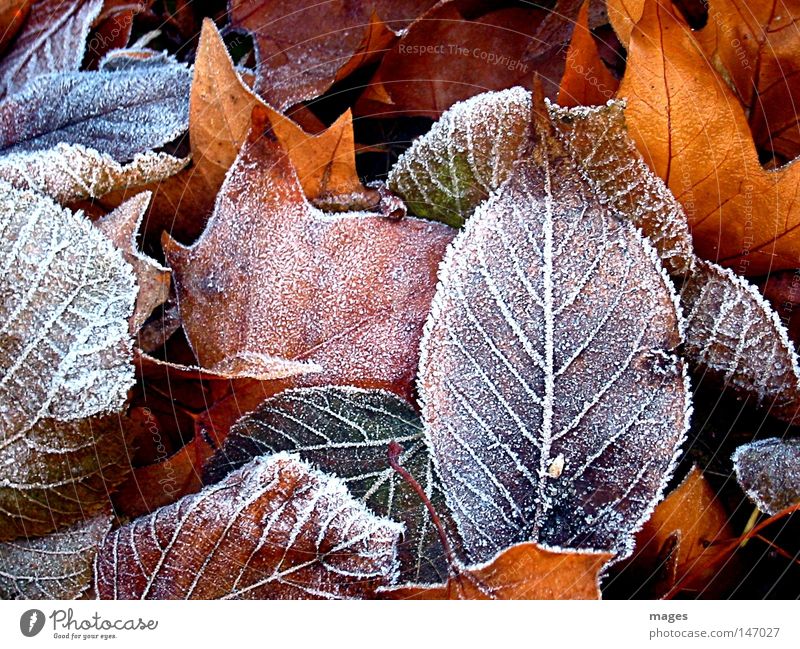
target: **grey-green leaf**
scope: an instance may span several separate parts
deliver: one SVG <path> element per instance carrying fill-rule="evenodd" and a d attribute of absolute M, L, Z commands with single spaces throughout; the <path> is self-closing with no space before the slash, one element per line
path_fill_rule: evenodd
<path fill-rule="evenodd" d="M 737 448 L 732 457 L 737 479 L 741 487 L 756 504 L 761 511 L 771 515 L 800 502 L 800 439 L 796 438 L 781 439 L 777 438 L 770 438 L 746 444 Z"/>
<path fill-rule="evenodd" d="M 206 469 L 206 482 L 217 482 L 231 471 L 244 465 L 256 456 L 286 451 L 296 453 L 325 472 L 334 474 L 343 480 L 355 498 L 361 500 L 376 513 L 405 523 L 407 532 L 400 548 L 401 573 L 405 581 L 440 582 L 447 578 L 447 569 L 442 549 L 426 508 L 408 484 L 388 464 L 388 445 L 393 439 L 404 447 L 400 462 L 421 484 L 442 518 L 447 519 L 444 499 L 435 477 L 418 415 L 405 401 L 388 392 L 347 387 L 324 387 L 289 390 L 269 399 L 234 425 L 222 448 L 210 461 Z"/>

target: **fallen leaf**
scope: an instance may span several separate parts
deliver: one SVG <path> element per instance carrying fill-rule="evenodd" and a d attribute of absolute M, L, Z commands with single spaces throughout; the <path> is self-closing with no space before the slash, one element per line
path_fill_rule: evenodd
<path fill-rule="evenodd" d="M 82 145 L 108 155 L 120 162 L 131 160 L 138 154 L 158 147 L 172 140 L 186 130 L 188 119 L 188 97 L 190 70 L 163 54 L 141 59 L 119 53 L 116 57 L 104 59 L 98 71 L 51 74 L 37 77 L 20 92 L 0 102 L 0 153 L 6 154 L 50 149 L 61 143 Z"/>
<path fill-rule="evenodd" d="M 352 495 L 380 516 L 386 516 L 404 524 L 406 531 L 399 549 L 401 579 L 415 583 L 439 582 L 447 576 L 447 567 L 438 535 L 425 505 L 416 493 L 389 464 L 388 443 L 395 441 L 405 447 L 400 459 L 403 466 L 418 479 L 440 516 L 445 517 L 446 507 L 425 442 L 419 417 L 409 404 L 391 393 L 347 387 L 324 387 L 285 391 L 269 399 L 234 425 L 223 446 L 207 464 L 205 470 L 205 483 L 214 483 L 257 456 L 285 452 L 295 453 L 322 471 L 339 477 L 348 487 Z"/>
<path fill-rule="evenodd" d="M 413 214 L 446 223 L 454 227 L 461 227 L 477 206 L 502 184 L 510 176 L 514 163 L 523 153 L 530 124 L 531 101 L 529 92 L 520 87 L 485 93 L 455 104 L 434 124 L 430 131 L 416 140 L 400 157 L 389 173 L 387 181 L 388 187 L 405 201 Z"/>
<path fill-rule="evenodd" d="M 335 1 L 321 4 L 311 0 L 301 0 L 290 5 L 274 0 L 230 0 L 230 18 L 232 27 L 252 32 L 258 59 L 256 91 L 271 105 L 280 111 L 300 102 L 322 95 L 339 77 L 340 70 L 351 71 L 357 64 L 369 61 L 387 46 L 386 27 L 397 34 L 426 10 L 435 4 L 435 0 L 376 0 L 358 3 Z"/>
<path fill-rule="evenodd" d="M 463 569 L 458 576 L 450 578 L 447 584 L 429 587 L 419 586 L 403 586 L 381 590 L 378 595 L 384 599 L 456 600 L 462 599 L 483 600 L 527 600 L 600 599 L 599 577 L 606 563 L 613 558 L 613 554 L 595 552 L 555 551 L 540 547 L 534 543 L 520 543 L 503 550 L 485 564 Z"/>
<path fill-rule="evenodd" d="M 612 99 L 618 87 L 619 83 L 607 68 L 600 57 L 596 44 L 589 27 L 589 0 L 585 0 L 581 6 L 577 22 L 572 31 L 572 38 L 566 55 L 565 70 L 559 86 L 558 104 L 565 107 L 601 105 Z"/>
<path fill-rule="evenodd" d="M 136 288 L 131 268 L 108 240 L 83 216 L 61 208 L 49 198 L 0 183 L 0 320 L 3 324 L 0 333 L 0 413 L 4 435 L 3 449 L 25 444 L 25 434 L 42 419 L 75 420 L 101 413 L 119 411 L 133 382 L 132 353 L 127 321 L 133 310 Z"/>
<path fill-rule="evenodd" d="M 96 589 L 99 599 L 339 599 L 371 596 L 379 586 L 392 584 L 397 570 L 396 547 L 402 526 L 374 515 L 353 499 L 338 479 L 319 473 L 293 456 L 280 454 L 267 458 L 259 458 L 227 477 L 224 481 L 108 534 L 99 549 L 96 566 Z"/>
<path fill-rule="evenodd" d="M 125 259 L 131 266 L 136 277 L 138 289 L 134 310 L 129 321 L 129 330 L 133 336 L 156 307 L 164 303 L 169 297 L 171 281 L 170 271 L 156 261 L 140 252 L 137 240 L 139 229 L 151 198 L 150 192 L 144 192 L 127 201 L 115 210 L 95 223 L 96 227 L 122 252 Z"/>
<path fill-rule="evenodd" d="M 99 16 L 104 0 L 34 0 L 30 7 L 30 13 L 12 47 L 0 61 L 0 97 L 18 92 L 31 80 L 44 74 L 60 72 L 75 72 L 80 69 L 91 24 Z"/>
<path fill-rule="evenodd" d="M 642 17 L 645 0 L 606 0 L 607 9 L 609 20 L 617 36 L 626 49 L 630 47 L 631 34 L 635 26 Z"/>
<path fill-rule="evenodd" d="M 39 536 L 50 533 L 105 511 L 110 501 L 109 495 L 130 469 L 124 419 L 116 415 L 62 422 L 53 419 L 41 419 L 22 433 L 5 427 L 6 435 L 0 446 L 0 541 Z"/>
<path fill-rule="evenodd" d="M 535 7 L 515 7 L 503 8 L 478 15 L 473 3 L 462 0 L 452 0 L 448 2 L 441 2 L 415 21 L 394 47 L 384 55 L 377 70 L 355 108 L 356 116 L 387 117 L 395 118 L 399 115 L 438 117 L 455 103 L 487 90 L 498 90 L 529 82 L 535 71 L 542 76 L 549 94 L 555 96 L 563 71 L 568 33 L 563 43 L 551 41 L 553 52 L 537 61 L 528 62 L 523 59 L 546 12 Z"/>
<path fill-rule="evenodd" d="M 800 152 L 800 129 L 796 108 L 800 95 L 800 59 L 797 52 L 797 38 L 800 16 L 800 6 L 795 2 L 778 1 L 774 2 L 749 3 L 738 0 L 709 0 L 707 25 L 696 33 L 700 47 L 730 85 L 741 102 L 756 144 L 762 149 L 778 153 L 783 160 L 793 160 Z"/>
<path fill-rule="evenodd" d="M 786 328 L 790 339 L 796 347 L 800 339 L 800 303 L 800 272 L 793 270 L 772 273 L 757 284 L 764 297 L 778 314 L 782 323 Z"/>
<path fill-rule="evenodd" d="M 799 266 L 797 250 L 800 241 L 799 214 L 795 207 L 800 179 L 800 166 L 793 164 L 774 171 L 766 171 L 761 167 L 747 121 L 736 97 L 704 57 L 691 30 L 663 3 L 646 0 L 642 16 L 631 36 L 626 72 L 617 95 L 627 100 L 626 119 L 631 135 L 651 168 L 664 180 L 686 210 L 698 256 L 736 269 L 739 274 L 761 274 Z"/>
<path fill-rule="evenodd" d="M 729 517 L 711 485 L 706 481 L 701 470 L 695 466 L 680 485 L 661 503 L 657 506 L 652 516 L 636 535 L 634 556 L 620 569 L 653 580 L 652 589 L 659 598 L 672 590 L 693 590 L 709 583 L 724 562 L 730 559 L 729 552 L 721 552 L 713 543 L 732 539 L 734 535 L 729 523 Z"/>
<path fill-rule="evenodd" d="M 98 198 L 112 191 L 136 187 L 151 183 L 159 183 L 185 168 L 190 160 L 176 158 L 165 153 L 148 152 L 136 154 L 128 164 L 122 165 L 108 155 L 82 145 L 61 143 L 50 149 L 20 152 L 0 156 L 0 178 L 19 189 L 31 189 L 46 194 L 62 204 L 84 199 Z"/>
<path fill-rule="evenodd" d="M 703 369 L 703 373 L 743 395 L 752 397 L 756 404 L 764 406 L 772 415 L 791 422 L 800 413 L 800 367 L 795 349 L 779 317 L 755 287 L 729 270 L 699 259 L 694 271 L 687 279 L 681 291 L 681 298 L 686 320 L 684 351 L 686 358 Z"/>
<path fill-rule="evenodd" d="M 487 561 L 507 545 L 528 539 L 549 547 L 614 551 L 624 555 L 631 551 L 633 533 L 650 514 L 673 470 L 676 455 L 688 427 L 690 397 L 683 362 L 672 352 L 680 342 L 680 320 L 674 291 L 654 251 L 635 228 L 604 209 L 554 135 L 546 115 L 538 114 L 533 152 L 520 161 L 508 182 L 477 210 L 447 252 L 423 340 L 418 385 L 427 435 L 447 499 L 471 562 Z"/>
<path fill-rule="evenodd" d="M 784 509 L 800 502 L 800 441 L 796 438 L 769 438 L 743 445 L 737 448 L 732 458 L 737 480 L 742 488 L 762 512 L 773 515 Z"/>
<path fill-rule="evenodd" d="M 411 219 L 393 220 L 369 213 L 325 214 L 307 203 L 291 166 L 271 134 L 261 135 L 267 116 L 258 110 L 251 138 L 231 170 L 217 200 L 215 212 L 200 240 L 189 249 L 165 238 L 165 252 L 175 280 L 184 330 L 201 366 L 211 368 L 227 358 L 253 354 L 318 364 L 323 371 L 303 377 L 307 384 L 337 383 L 389 389 L 409 397 L 418 357 L 418 341 L 433 292 L 437 264 L 452 235 L 446 226 Z M 208 316 L 222 309 L 227 313 L 225 320 Z"/>
<path fill-rule="evenodd" d="M 58 600 L 76 599 L 88 591 L 93 583 L 93 566 L 98 546 L 111 527 L 111 516 L 101 515 L 78 523 L 70 528 L 38 538 L 17 540 L 0 543 L 0 596 L 4 599 L 35 599 Z"/>

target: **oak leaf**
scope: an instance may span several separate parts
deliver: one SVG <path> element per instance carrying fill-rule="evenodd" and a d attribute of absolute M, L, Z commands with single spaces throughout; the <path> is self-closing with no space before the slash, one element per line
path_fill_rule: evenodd
<path fill-rule="evenodd" d="M 317 472 L 294 456 L 280 454 L 267 458 L 258 458 L 222 481 L 110 533 L 99 548 L 96 566 L 96 591 L 99 599 L 332 599 L 370 597 L 379 586 L 393 584 L 397 571 L 396 547 L 402 526 L 376 516 L 352 498 L 340 480 Z"/>
<path fill-rule="evenodd" d="M 98 546 L 111 527 L 111 516 L 103 514 L 94 518 L 82 521 L 67 529 L 38 538 L 17 540 L 0 543 L 0 596 L 4 599 L 42 599 L 53 600 L 76 599 L 85 594 L 92 586 L 94 574 L 93 566 Z"/>
<path fill-rule="evenodd" d="M 426 431 L 447 499 L 471 562 L 486 561 L 511 543 L 528 540 L 552 547 L 630 552 L 633 535 L 652 511 L 672 471 L 678 449 L 688 428 L 689 392 L 683 365 L 673 352 L 681 340 L 681 322 L 674 291 L 654 251 L 635 228 L 604 208 L 554 135 L 546 115 L 538 114 L 534 151 L 519 162 L 512 177 L 477 210 L 447 252 L 423 340 L 418 383 Z"/>
<path fill-rule="evenodd" d="M 781 439 L 777 438 L 769 438 L 746 444 L 737 448 L 732 457 L 737 480 L 742 488 L 763 512 L 772 515 L 800 502 L 800 441 L 796 438 Z"/>
<path fill-rule="evenodd" d="M 383 589 L 378 593 L 382 599 L 460 600 L 527 600 L 600 599 L 599 578 L 602 570 L 613 554 L 598 552 L 574 552 L 555 551 L 540 547 L 534 543 L 520 543 L 503 550 L 485 564 L 462 568 L 458 575 L 450 578 L 446 584 L 439 586 L 402 586 Z"/>
<path fill-rule="evenodd" d="M 438 535 L 426 507 L 414 491 L 390 466 L 388 450 L 390 442 L 395 441 L 404 447 L 400 460 L 405 468 L 417 477 L 440 517 L 445 517 L 446 507 L 426 445 L 419 417 L 410 405 L 391 393 L 347 387 L 324 387 L 289 390 L 270 398 L 234 425 L 221 448 L 205 467 L 206 482 L 214 482 L 257 456 L 281 452 L 296 453 L 316 467 L 343 480 L 353 496 L 379 515 L 391 518 L 405 524 L 406 532 L 400 546 L 401 578 L 409 582 L 438 582 L 448 574 Z"/>
<path fill-rule="evenodd" d="M 249 354 L 313 362 L 323 369 L 304 378 L 314 384 L 349 383 L 364 387 L 382 387 L 409 396 L 418 356 L 418 341 L 433 293 L 437 264 L 452 236 L 447 227 L 414 219 L 393 220 L 367 213 L 326 214 L 311 206 L 304 197 L 291 165 L 270 133 L 261 135 L 267 116 L 257 110 L 250 141 L 231 170 L 218 197 L 215 212 L 200 240 L 188 249 L 165 237 L 165 252 L 175 280 L 184 330 L 201 366 L 212 368 L 223 360 Z M 209 319 L 209 314 L 224 310 L 226 317 Z"/>

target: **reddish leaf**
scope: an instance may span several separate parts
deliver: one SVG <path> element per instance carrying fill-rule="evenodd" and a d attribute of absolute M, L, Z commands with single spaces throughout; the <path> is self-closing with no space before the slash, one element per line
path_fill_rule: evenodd
<path fill-rule="evenodd" d="M 396 549 L 402 526 L 374 515 L 352 498 L 341 481 L 317 472 L 294 456 L 280 454 L 258 459 L 228 476 L 225 480 L 108 534 L 99 550 L 96 567 L 96 591 L 101 599 L 286 599 L 370 597 L 379 586 L 392 584 L 397 572 Z"/>
<path fill-rule="evenodd" d="M 447 227 L 414 219 L 393 220 L 365 213 L 327 215 L 306 202 L 293 169 L 270 133 L 260 138 L 267 115 L 259 110 L 249 142 L 229 174 L 218 199 L 215 213 L 200 241 L 187 249 L 167 238 L 164 247 L 175 277 L 184 329 L 202 367 L 213 367 L 224 359 L 247 354 L 315 362 L 323 371 L 302 378 L 301 384 L 351 383 L 363 387 L 383 387 L 409 397 L 417 363 L 419 336 L 432 299 L 438 262 L 453 234 Z"/>

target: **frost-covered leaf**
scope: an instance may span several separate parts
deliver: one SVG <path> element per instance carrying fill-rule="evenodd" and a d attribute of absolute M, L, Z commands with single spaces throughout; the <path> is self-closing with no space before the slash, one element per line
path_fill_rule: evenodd
<path fill-rule="evenodd" d="M 796 438 L 779 439 L 771 437 L 738 447 L 732 457 L 737 479 L 741 487 L 763 512 L 773 515 L 784 509 L 800 502 L 800 439 Z"/>
<path fill-rule="evenodd" d="M 494 191 L 509 177 L 516 161 L 523 154 L 531 120 L 531 94 L 517 86 L 508 90 L 481 94 L 454 106 L 403 154 L 389 174 L 389 187 L 407 202 L 412 213 L 458 226 Z M 548 113 L 562 145 L 602 203 L 639 227 L 651 240 L 671 273 L 682 274 L 692 267 L 693 257 L 691 237 L 683 209 L 659 178 L 649 170 L 628 134 L 621 102 L 610 102 L 605 106 L 567 109 L 548 103 Z"/>
<path fill-rule="evenodd" d="M 753 285 L 729 270 L 703 260 L 698 260 L 695 269 L 684 284 L 681 295 L 686 321 L 684 353 L 687 359 L 724 384 L 769 409 L 772 415 L 792 422 L 800 410 L 800 369 L 796 352 L 778 315 Z"/>
<path fill-rule="evenodd" d="M 42 419 L 49 417 L 66 421 L 120 409 L 133 382 L 132 354 L 127 321 L 133 309 L 136 289 L 131 268 L 108 240 L 83 216 L 60 208 L 49 198 L 2 183 L 0 187 L 0 339 L 0 418 L 5 446 L 21 442 L 29 429 Z"/>
<path fill-rule="evenodd" d="M 31 537 L 50 533 L 104 511 L 108 506 L 110 493 L 129 471 L 130 463 L 126 443 L 125 420 L 115 415 L 69 422 L 42 419 L 22 435 L 11 435 L 6 427 L 0 445 L 0 540 Z"/>
<path fill-rule="evenodd" d="M 0 178 L 20 189 L 31 189 L 46 194 L 62 204 L 82 199 L 98 198 L 110 192 L 155 182 L 160 182 L 185 168 L 189 159 L 179 159 L 165 153 L 151 152 L 136 154 L 131 162 L 123 166 L 108 155 L 80 145 L 61 143 L 50 149 L 9 154 L 0 157 Z"/>
<path fill-rule="evenodd" d="M 53 600 L 76 599 L 89 589 L 93 581 L 93 566 L 98 546 L 111 527 L 111 516 L 101 515 L 79 523 L 70 528 L 38 538 L 9 541 L 0 544 L 0 599 L 44 599 Z"/>
<path fill-rule="evenodd" d="M 397 572 L 396 546 L 403 526 L 376 516 L 354 500 L 340 480 L 315 471 L 295 457 L 283 453 L 267 458 L 258 458 L 218 483 L 108 534 L 99 550 L 96 567 L 96 594 L 102 599 L 285 599 L 369 597 L 379 587 L 392 584 Z"/>
<path fill-rule="evenodd" d="M 453 234 L 444 225 L 413 219 L 393 220 L 369 213 L 326 214 L 306 201 L 291 164 L 271 134 L 261 135 L 268 116 L 257 109 L 251 138 L 229 173 L 217 201 L 215 211 L 201 239 L 188 249 L 166 239 L 164 249 L 176 283 L 184 330 L 201 366 L 211 369 L 225 359 L 250 354 L 313 362 L 323 370 L 302 378 L 317 385 L 344 384 L 390 389 L 408 397 L 417 365 L 419 338 L 434 290 L 437 265 Z"/>
<path fill-rule="evenodd" d="M 483 201 L 509 177 L 514 164 L 523 151 L 530 122 L 531 103 L 530 93 L 519 86 L 506 90 L 481 94 L 456 104 L 442 116 L 427 134 L 417 139 L 392 168 L 388 178 L 388 187 L 403 198 L 413 214 L 440 221 L 459 228 L 472 213 L 479 203 Z"/>
<path fill-rule="evenodd" d="M 187 67 L 163 56 L 139 58 L 119 55 L 96 71 L 52 74 L 37 77 L 17 93 L 0 102 L 0 154 L 51 149 L 60 143 L 79 144 L 106 154 L 120 162 L 132 160 L 136 155 L 159 147 L 180 135 L 188 126 L 188 102 L 191 73 Z"/>
<path fill-rule="evenodd" d="M 35 0 L 31 5 L 28 19 L 10 51 L 0 60 L 0 96 L 12 94 L 21 89 L 28 81 L 43 74 L 59 72 L 74 72 L 80 69 L 91 24 L 98 16 L 103 6 L 103 0 Z"/>
<path fill-rule="evenodd" d="M 255 411 L 242 418 L 232 428 L 222 448 L 210 461 L 206 469 L 206 480 L 214 482 L 257 456 L 285 451 L 295 453 L 321 470 L 340 477 L 354 496 L 379 515 L 386 516 L 405 524 L 406 532 L 400 548 L 401 579 L 411 582 L 439 582 L 447 576 L 447 567 L 440 542 L 427 510 L 420 498 L 390 466 L 388 460 L 388 446 L 393 439 L 404 447 L 400 462 L 420 482 L 440 516 L 447 514 L 444 498 L 435 476 L 418 415 L 406 402 L 388 392 L 347 387 L 325 387 L 285 391 L 267 400 Z"/>
<path fill-rule="evenodd" d="M 168 299 L 171 284 L 170 271 L 154 260 L 140 252 L 137 240 L 139 229 L 152 195 L 148 192 L 142 192 L 121 205 L 115 210 L 95 223 L 96 227 L 107 236 L 132 267 L 136 277 L 138 289 L 134 311 L 130 319 L 130 331 L 135 334 L 156 307 L 162 304 Z"/>
<path fill-rule="evenodd" d="M 534 543 L 520 543 L 503 550 L 485 564 L 463 568 L 459 575 L 450 578 L 446 584 L 431 587 L 419 586 L 402 586 L 380 590 L 379 595 L 385 599 L 461 600 L 467 599 L 476 600 L 529 600 L 601 599 L 599 584 L 600 572 L 613 555 L 608 553 L 596 552 L 555 551 L 540 547 Z"/>
<path fill-rule="evenodd" d="M 663 181 L 648 168 L 629 135 L 625 122 L 623 102 L 615 101 L 599 107 L 579 107 L 568 109 L 551 104 L 548 111 L 560 140 L 602 203 L 617 211 L 622 217 L 631 221 L 646 234 L 658 252 L 668 271 L 681 277 L 693 267 L 694 259 L 691 236 L 683 208 L 667 188 Z"/>
<path fill-rule="evenodd" d="M 654 251 L 631 224 L 619 221 L 600 203 L 549 129 L 547 117 L 539 117 L 534 150 L 519 163 L 511 180 L 477 210 L 446 255 L 422 345 L 419 384 L 426 430 L 447 499 L 471 561 L 486 561 L 507 545 L 527 539 L 548 546 L 629 552 L 632 536 L 651 512 L 669 476 L 688 425 L 689 395 L 683 364 L 671 351 L 680 343 L 680 320 L 675 295 Z"/>

